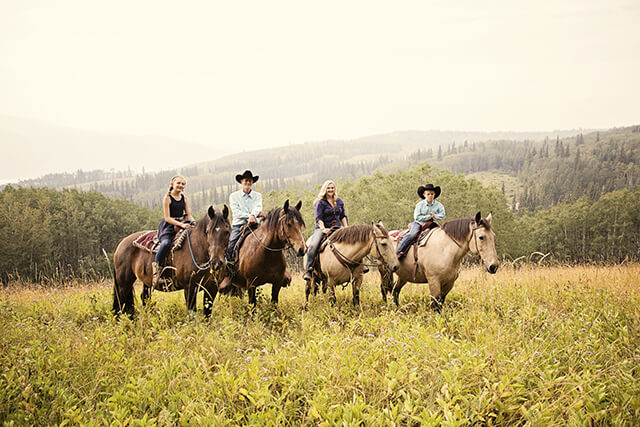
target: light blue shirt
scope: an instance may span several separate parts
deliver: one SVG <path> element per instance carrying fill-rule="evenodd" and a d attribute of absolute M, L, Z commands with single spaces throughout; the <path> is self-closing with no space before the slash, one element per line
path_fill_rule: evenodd
<path fill-rule="evenodd" d="M 262 211 L 262 195 L 255 191 L 251 191 L 248 195 L 241 190 L 239 190 L 230 194 L 229 199 L 233 219 L 232 226 L 243 225 L 247 223 L 250 216 L 253 215 L 257 218 L 258 214 Z"/>
<path fill-rule="evenodd" d="M 431 219 L 430 213 L 433 212 L 435 216 L 434 215 L 434 219 L 439 220 L 444 220 L 446 216 L 444 207 L 441 203 L 434 199 L 431 204 L 427 204 L 426 198 L 417 203 L 414 212 L 414 217 L 415 221 L 422 225 L 428 220 Z"/>

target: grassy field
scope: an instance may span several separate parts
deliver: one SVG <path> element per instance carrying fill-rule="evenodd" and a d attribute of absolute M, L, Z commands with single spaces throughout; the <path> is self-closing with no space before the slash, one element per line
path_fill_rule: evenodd
<path fill-rule="evenodd" d="M 0 291 L 0 424 L 128 424 L 141 425 L 310 424 L 375 425 L 560 424 L 637 425 L 640 421 L 640 265 L 601 267 L 526 267 L 516 270 L 504 268 L 492 277 L 477 268 L 463 271 L 440 316 L 430 311 L 426 286 L 408 285 L 402 292 L 400 309 L 381 301 L 376 276 L 368 275 L 360 309 L 351 308 L 350 290 L 339 292 L 337 307 L 330 308 L 325 294 L 315 298 L 307 311 L 302 309 L 304 297 L 300 278 L 281 293 L 281 304 L 276 308 L 268 304 L 266 287 L 254 313 L 245 301 L 230 297 L 217 298 L 211 320 L 187 313 L 181 293 L 153 295 L 154 303 L 131 321 L 125 318 L 118 322 L 110 315 L 111 291 L 109 283 L 45 289 L 14 284 Z"/>

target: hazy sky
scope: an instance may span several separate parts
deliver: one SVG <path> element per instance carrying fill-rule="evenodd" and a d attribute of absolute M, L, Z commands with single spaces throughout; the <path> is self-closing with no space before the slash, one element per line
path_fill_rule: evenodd
<path fill-rule="evenodd" d="M 229 152 L 331 138 L 353 138 L 381 132 L 412 129 L 485 130 L 544 130 L 619 126 L 640 123 L 640 2 L 619 0 L 515 1 L 185 1 L 0 0 L 0 114 L 37 119 L 75 128 L 141 135 L 148 134 L 179 138 L 212 145 Z"/>

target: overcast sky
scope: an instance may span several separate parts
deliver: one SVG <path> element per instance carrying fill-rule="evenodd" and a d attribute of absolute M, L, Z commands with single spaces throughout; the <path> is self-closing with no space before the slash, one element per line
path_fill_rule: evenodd
<path fill-rule="evenodd" d="M 0 114 L 41 120 L 67 127 L 140 135 L 162 135 L 215 146 L 226 153 L 331 138 L 350 138 L 398 130 L 544 130 L 622 126 L 640 122 L 640 2 L 623 0 L 509 1 L 184 1 L 0 0 Z"/>

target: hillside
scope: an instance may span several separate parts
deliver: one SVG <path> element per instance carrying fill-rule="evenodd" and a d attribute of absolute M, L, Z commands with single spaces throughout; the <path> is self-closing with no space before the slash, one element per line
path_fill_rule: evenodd
<path fill-rule="evenodd" d="M 309 186 L 317 184 L 328 178 L 336 179 L 357 177 L 369 174 L 375 170 L 392 171 L 413 166 L 425 160 L 434 159 L 439 147 L 462 141 L 469 143 L 494 140 L 541 140 L 545 138 L 566 137 L 575 135 L 577 131 L 518 133 L 492 132 L 405 131 L 365 137 L 353 140 L 334 140 L 314 142 L 240 153 L 213 160 L 190 163 L 185 159 L 188 166 L 151 173 L 137 174 L 130 171 L 109 172 L 104 170 L 82 171 L 48 175 L 38 179 L 20 181 L 18 185 L 25 186 L 64 188 L 76 188 L 82 190 L 95 190 L 114 198 L 124 197 L 144 206 L 151 207 L 158 205 L 171 177 L 179 173 L 188 177 L 188 191 L 192 205 L 197 210 L 212 202 L 219 203 L 225 201 L 229 193 L 235 189 L 234 175 L 248 167 L 261 177 L 257 187 L 259 191 L 279 190 L 295 185 Z M 208 151 L 200 149 L 196 157 L 206 159 Z"/>
<path fill-rule="evenodd" d="M 440 152 L 431 163 L 436 166 L 458 173 L 470 174 L 487 184 L 492 184 L 499 188 L 503 185 L 512 205 L 531 209 L 541 206 L 549 207 L 564 202 L 571 202 L 585 195 L 595 201 L 608 192 L 632 187 L 640 182 L 640 125 L 565 137 L 546 138 L 540 141 L 526 140 L 522 141 L 502 140 L 478 143 L 450 144 L 440 147 Z"/>

